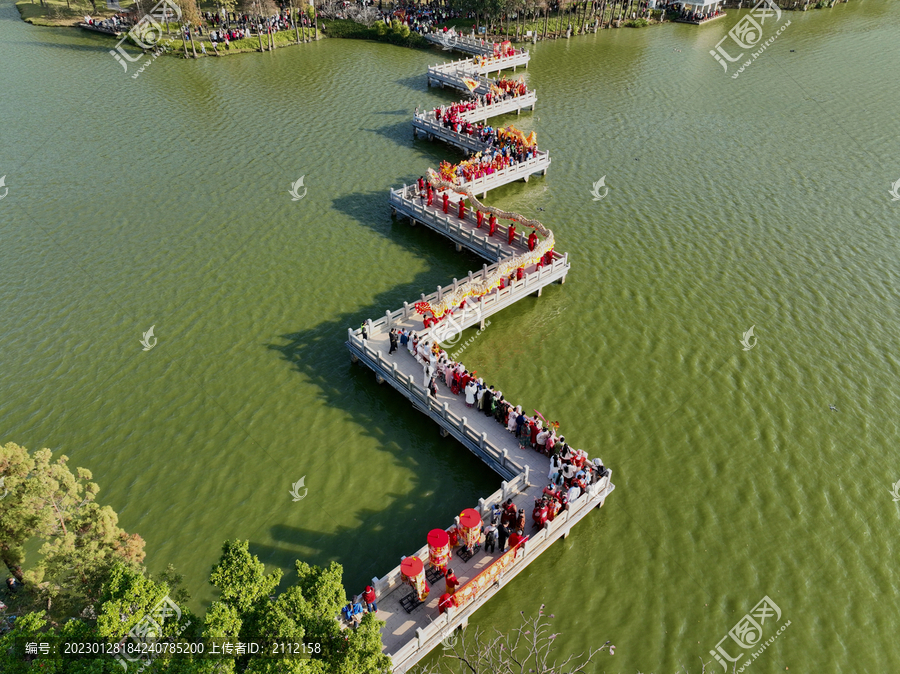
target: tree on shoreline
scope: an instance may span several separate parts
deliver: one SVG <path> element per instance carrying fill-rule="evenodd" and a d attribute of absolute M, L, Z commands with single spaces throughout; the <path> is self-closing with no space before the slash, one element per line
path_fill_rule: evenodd
<path fill-rule="evenodd" d="M 0 447 L 0 475 L 8 492 L 0 501 L 0 554 L 13 577 L 24 586 L 25 593 L 17 595 L 17 602 L 26 605 L 42 604 L 49 615 L 72 615 L 97 600 L 104 579 L 114 565 L 118 563 L 137 569 L 144 560 L 144 541 L 136 534 L 129 535 L 117 526 L 118 518 L 110 506 L 101 506 L 94 501 L 100 487 L 91 481 L 92 473 L 84 468 L 76 468 L 77 476 L 67 467 L 68 457 L 62 456 L 53 463 L 49 449 L 41 449 L 30 455 L 28 450 L 12 443 Z M 34 538 L 41 540 L 40 559 L 29 568 L 25 568 L 25 546 Z"/>
<path fill-rule="evenodd" d="M 249 551 L 249 541 L 225 541 L 219 561 L 211 570 L 209 580 L 219 595 L 203 616 L 193 615 L 186 605 L 189 599 L 172 567 L 152 578 L 142 566 L 145 541 L 118 528 L 116 512 L 94 501 L 99 490 L 86 469 L 70 472 L 65 455 L 54 461 L 48 448 L 31 453 L 14 443 L 0 446 L 0 557 L 20 586 L 3 595 L 16 622 L 0 624 L 0 673 L 27 674 L 33 671 L 33 656 L 23 654 L 23 643 L 61 638 L 79 642 L 100 640 L 109 644 L 140 637 L 161 606 L 172 609 L 159 621 L 162 631 L 148 638 L 167 640 L 227 638 L 234 642 L 319 643 L 322 651 L 311 658 L 244 654 L 222 659 L 199 654 L 153 657 L 146 674 L 390 674 L 392 661 L 382 651 L 381 629 L 384 623 L 367 613 L 356 630 L 342 627 L 339 610 L 347 603 L 340 564 L 332 562 L 326 569 L 296 561 L 297 581 L 279 592 L 282 570 L 266 573 L 265 565 Z M 122 674 L 119 663 L 108 654 L 95 658 L 54 660 L 51 674 Z M 42 541 L 38 561 L 27 564 L 25 551 L 35 538 Z M 142 667 L 136 662 L 125 670 L 134 674 Z"/>

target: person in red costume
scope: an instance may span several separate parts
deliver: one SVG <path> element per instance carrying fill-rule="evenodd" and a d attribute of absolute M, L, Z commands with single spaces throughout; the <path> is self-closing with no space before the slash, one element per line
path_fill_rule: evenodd
<path fill-rule="evenodd" d="M 464 199 L 460 199 L 459 203 L 459 207 L 458 214 L 459 219 L 464 219 L 465 217 L 465 204 Z"/>
<path fill-rule="evenodd" d="M 508 234 L 508 243 L 510 246 L 513 242 L 515 235 L 516 229 L 514 225 L 510 223 Z"/>
<path fill-rule="evenodd" d="M 428 185 L 427 186 L 426 192 L 427 198 L 427 206 L 431 206 L 433 202 L 433 190 L 430 184 Z"/>
<path fill-rule="evenodd" d="M 439 610 L 439 614 L 443 614 L 452 607 L 454 606 L 452 595 L 449 593 L 445 593 L 440 597 L 438 606 Z"/>
<path fill-rule="evenodd" d="M 516 273 L 516 281 L 519 281 L 523 279 L 524 275 L 524 267 L 521 266 L 517 268 Z"/>
<path fill-rule="evenodd" d="M 545 254 L 544 259 L 544 265 L 548 265 L 552 264 L 553 258 L 553 251 L 551 250 Z"/>
<path fill-rule="evenodd" d="M 479 210 L 478 209 L 476 219 L 477 217 L 477 228 L 481 228 L 483 224 L 484 213 Z"/>
<path fill-rule="evenodd" d="M 446 573 L 445 578 L 447 593 L 451 595 L 455 593 L 456 589 L 459 587 L 460 583 L 455 574 L 448 566 Z"/>
<path fill-rule="evenodd" d="M 495 215 L 491 214 L 489 221 L 489 236 L 493 236 L 497 225 L 497 219 Z"/>
<path fill-rule="evenodd" d="M 445 191 L 442 196 L 442 208 L 444 213 L 447 214 L 448 212 L 449 202 L 449 198 L 447 192 Z"/>
<path fill-rule="evenodd" d="M 537 241 L 537 237 L 534 231 L 532 231 L 528 238 L 528 243 L 529 251 L 534 251 Z"/>
<path fill-rule="evenodd" d="M 501 290 L 505 288 L 506 286 L 506 281 L 505 277 L 504 277 L 500 279 L 499 288 Z"/>

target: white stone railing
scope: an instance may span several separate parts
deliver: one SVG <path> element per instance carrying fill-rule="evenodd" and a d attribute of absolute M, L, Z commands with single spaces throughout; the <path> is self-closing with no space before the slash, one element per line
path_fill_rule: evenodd
<path fill-rule="evenodd" d="M 494 237 L 489 237 L 488 217 L 486 215 L 481 229 L 477 229 L 477 217 L 472 208 L 467 209 L 464 219 L 458 218 L 458 207 L 455 213 L 444 214 L 441 210 L 429 209 L 424 201 L 417 198 L 415 185 L 390 190 L 389 202 L 395 211 L 427 226 L 433 229 L 491 261 L 499 261 L 512 255 L 508 250 L 509 246 L 499 242 L 508 242 L 509 224 L 498 221 Z M 528 250 L 525 227 L 515 233 L 512 244 L 519 253 Z"/>
<path fill-rule="evenodd" d="M 414 117 L 413 124 L 415 133 L 421 132 L 438 138 L 454 146 L 473 153 L 485 150 L 491 146 L 481 141 L 474 135 L 457 132 L 435 121 L 433 110 L 430 114 L 430 121 L 425 115 L 420 113 Z"/>
<path fill-rule="evenodd" d="M 491 117 L 509 113 L 513 111 L 520 113 L 523 108 L 530 107 L 533 112 L 536 101 L 536 91 L 531 90 L 522 95 L 515 95 L 493 103 L 479 106 L 474 110 L 464 112 L 459 115 L 461 120 L 473 122 L 486 120 Z"/>
<path fill-rule="evenodd" d="M 459 113 L 460 120 L 469 122 L 484 121 L 492 117 L 509 113 L 515 111 L 518 115 L 524 107 L 534 109 L 537 97 L 535 90 L 529 90 L 524 94 L 511 96 L 487 105 L 479 105 L 474 109 Z M 425 107 L 423 112 L 419 112 L 415 116 L 437 123 L 433 108 Z"/>
<path fill-rule="evenodd" d="M 408 397 L 415 406 L 434 420 L 451 435 L 503 476 L 511 477 L 529 469 L 509 458 L 508 450 L 499 448 L 488 439 L 486 433 L 481 432 L 469 425 L 467 417 L 457 415 L 449 409 L 449 403 L 440 403 L 428 393 L 412 375 L 407 375 L 399 370 L 396 362 L 386 358 L 381 350 L 374 349 L 362 338 L 359 330 L 348 329 L 348 346 L 353 354 L 373 369 L 380 380 L 388 381 L 393 387 Z"/>
<path fill-rule="evenodd" d="M 572 526 L 592 509 L 602 504 L 608 494 L 614 487 L 611 482 L 612 472 L 595 484 L 589 486 L 587 491 L 569 506 L 568 510 L 561 511 L 553 521 L 522 544 L 514 562 L 500 575 L 497 583 L 485 589 L 462 609 L 451 609 L 442 615 L 437 620 L 417 629 L 415 636 L 395 652 L 390 654 L 397 671 L 405 671 L 435 646 L 435 641 L 442 640 L 452 629 L 461 624 L 465 624 L 470 616 L 498 591 L 503 584 L 516 575 L 551 544 L 566 533 Z M 420 554 L 427 555 L 427 544 Z M 393 571 L 399 573 L 399 567 Z"/>
<path fill-rule="evenodd" d="M 501 488 L 486 499 L 479 499 L 478 510 L 484 516 L 489 513 L 493 503 L 502 503 L 512 495 L 527 487 L 526 472 L 522 471 L 516 478 L 508 482 L 503 482 Z M 383 597 L 402 584 L 399 564 L 382 578 L 372 578 L 372 585 L 378 597 Z M 412 554 L 428 564 L 428 544 Z"/>
<path fill-rule="evenodd" d="M 552 263 L 535 272 L 528 274 L 521 280 L 515 281 L 505 288 L 490 293 L 482 298 L 480 302 L 471 302 L 474 306 L 480 308 L 480 312 L 469 312 L 469 316 L 461 318 L 459 322 L 463 329 L 477 323 L 484 317 L 494 313 L 498 307 L 504 307 L 526 295 L 535 292 L 542 278 L 558 278 L 569 271 L 568 253 L 561 254 L 554 250 Z M 386 332 L 407 320 L 415 312 L 414 303 L 404 302 L 403 307 L 394 311 L 386 311 L 384 316 L 374 320 L 370 319 L 366 321 L 367 334 L 371 337 Z M 466 284 L 476 283 L 491 275 L 497 270 L 499 263 L 484 265 L 481 271 L 471 273 L 461 281 L 453 279 L 453 285 L 446 288 L 439 286 L 435 292 L 428 295 L 422 294 L 420 301 L 433 303 L 442 301 L 444 292 L 456 292 L 460 287 L 465 288 Z M 348 328 L 348 335 L 355 339 L 362 341 L 361 328 L 354 329 Z"/>

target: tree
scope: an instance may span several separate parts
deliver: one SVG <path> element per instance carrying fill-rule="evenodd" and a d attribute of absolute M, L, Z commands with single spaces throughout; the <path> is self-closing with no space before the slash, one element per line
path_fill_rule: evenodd
<path fill-rule="evenodd" d="M 569 655 L 559 663 L 553 652 L 553 643 L 559 633 L 550 634 L 552 614 L 548 617 L 543 614 L 543 604 L 537 617 L 526 619 L 522 611 L 522 624 L 507 635 L 495 630 L 495 636 L 490 637 L 478 627 L 469 639 L 464 630 L 459 638 L 449 640 L 449 649 L 444 649 L 443 658 L 451 663 L 442 662 L 422 668 L 418 674 L 437 674 L 441 672 L 464 672 L 468 674 L 510 674 L 521 672 L 533 672 L 537 674 L 557 674 L 561 672 L 576 674 L 595 671 L 596 667 L 589 670 L 587 668 L 603 650 L 609 648 L 609 641 L 598 648 L 588 650 L 587 654 Z"/>
<path fill-rule="evenodd" d="M 0 448 L 0 468 L 8 494 L 0 500 L 0 553 L 13 576 L 25 585 L 27 592 L 17 599 L 23 604 L 40 601 L 48 612 L 56 606 L 54 613 L 69 615 L 95 603 L 107 573 L 118 562 L 137 569 L 144 560 L 144 541 L 137 535 L 130 535 L 118 527 L 118 516 L 109 506 L 100 506 L 95 500 L 100 487 L 91 481 L 91 471 L 79 467 L 75 476 L 67 466 L 68 457 L 62 456 L 53 463 L 51 450 L 41 449 L 30 456 L 25 448 L 10 443 Z M 24 547 L 36 537 L 41 543 L 38 562 L 26 569 Z"/>
<path fill-rule="evenodd" d="M 346 596 L 342 583 L 342 566 L 333 562 L 325 569 L 296 561 L 297 581 L 278 596 L 273 594 L 282 577 L 280 569 L 266 575 L 264 565 L 248 551 L 248 541 L 229 541 L 224 544 L 222 557 L 211 573 L 210 582 L 221 591 L 220 598 L 212 604 L 206 613 L 204 636 L 232 637 L 236 640 L 278 639 L 294 643 L 315 642 L 321 643 L 324 650 L 322 659 L 306 661 L 283 661 L 277 666 L 265 658 L 237 661 L 235 671 L 256 674 L 289 672 L 293 674 L 312 672 L 323 674 L 372 674 L 391 672 L 391 659 L 382 653 L 380 628 L 384 624 L 368 613 L 356 630 L 342 630 L 337 618 L 342 606 L 346 604 Z"/>
<path fill-rule="evenodd" d="M 187 609 L 188 594 L 178 587 L 183 580 L 171 566 L 153 578 L 143 570 L 143 540 L 118 528 L 115 512 L 94 502 L 100 487 L 90 481 L 91 473 L 79 467 L 77 477 L 69 470 L 64 456 L 53 463 L 49 449 L 32 454 L 15 444 L 0 446 L 0 468 L 5 496 L 0 501 L 0 551 L 7 566 L 24 579 L 25 589 L 11 594 L 16 627 L 0 635 L 0 671 L 4 674 L 32 674 L 32 661 L 13 645 L 62 637 L 74 641 L 134 639 L 150 615 L 160 621 L 162 639 L 226 638 L 240 642 L 279 640 L 294 643 L 320 642 L 323 654 L 311 659 L 243 655 L 234 659 L 183 655 L 154 657 L 147 674 L 390 674 L 392 660 L 382 652 L 381 629 L 384 623 L 367 613 L 356 630 L 342 628 L 338 616 L 346 600 L 341 566 L 333 562 L 325 569 L 296 561 L 297 581 L 277 595 L 283 572 L 277 569 L 268 574 L 263 563 L 249 552 L 248 541 L 225 541 L 219 561 L 211 570 L 209 580 L 220 592 L 201 620 Z M 46 674 L 121 674 L 120 664 L 105 655 L 96 659 L 51 661 Z M 34 537 L 42 540 L 41 559 L 32 567 L 26 565 L 25 552 Z M 159 607 L 169 600 L 178 608 L 161 621 Z M 34 597 L 49 599 L 36 611 L 29 604 Z"/>
<path fill-rule="evenodd" d="M 12 443 L 0 446 L 0 475 L 5 483 L 0 487 L 6 491 L 6 496 L 0 500 L 0 557 L 14 578 L 21 583 L 25 583 L 22 568 L 25 557 L 23 546 L 30 539 L 40 520 L 47 515 L 37 506 L 40 500 L 39 481 L 26 479 L 35 470 L 35 461 L 25 448 Z M 38 453 L 42 459 L 49 461 L 49 451 L 46 455 Z"/>
<path fill-rule="evenodd" d="M 176 0 L 181 11 L 182 31 L 187 27 L 187 35 L 191 43 L 193 58 L 197 58 L 196 48 L 193 37 L 193 31 L 195 26 L 199 25 L 202 20 L 196 0 Z M 185 53 L 186 51 L 186 43 L 185 45 Z"/>

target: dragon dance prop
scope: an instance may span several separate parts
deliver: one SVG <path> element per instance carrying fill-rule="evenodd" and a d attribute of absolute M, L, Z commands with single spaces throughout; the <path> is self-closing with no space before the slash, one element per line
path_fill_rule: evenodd
<path fill-rule="evenodd" d="M 440 302 L 417 302 L 414 309 L 420 314 L 431 312 L 437 319 L 442 319 L 469 298 L 479 298 L 499 287 L 502 279 L 507 278 L 519 268 L 535 264 L 548 253 L 553 250 L 555 244 L 553 232 L 547 228 L 539 221 L 526 218 L 519 214 L 502 210 L 482 203 L 475 197 L 471 190 L 441 179 L 437 172 L 429 168 L 427 173 L 429 182 L 435 189 L 448 189 L 465 196 L 472 201 L 476 208 L 500 218 L 518 223 L 534 229 L 544 237 L 533 251 L 527 251 L 500 261 L 495 271 L 479 281 L 460 287 L 454 292 L 444 295 Z"/>
<path fill-rule="evenodd" d="M 470 188 L 460 186 L 442 178 L 437 172 L 430 168 L 427 171 L 428 181 L 436 190 L 447 189 L 466 196 L 474 205 L 476 209 L 492 214 L 499 218 L 513 221 L 536 230 L 544 237 L 553 240 L 553 233 L 537 220 L 529 219 L 517 213 L 505 211 L 491 206 L 486 205 L 480 202 Z"/>

